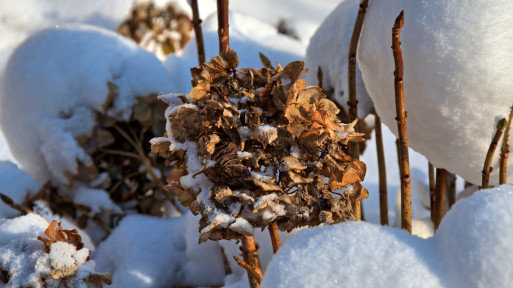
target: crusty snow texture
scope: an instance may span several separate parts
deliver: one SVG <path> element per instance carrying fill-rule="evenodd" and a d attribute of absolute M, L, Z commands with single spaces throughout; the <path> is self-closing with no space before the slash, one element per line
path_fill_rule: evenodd
<path fill-rule="evenodd" d="M 282 247 L 270 263 L 264 275 L 262 287 L 415 287 L 510 287 L 513 282 L 513 247 L 510 242 L 513 237 L 513 217 L 510 213 L 513 209 L 513 185 L 503 185 L 498 188 L 480 191 L 471 197 L 457 202 L 444 218 L 434 237 L 424 240 L 410 235 L 405 231 L 363 222 L 351 222 L 301 231 Z"/>
<path fill-rule="evenodd" d="M 323 89 L 328 90 L 333 89 L 334 97 L 347 111 L 348 91 L 348 57 L 350 42 L 359 6 L 358 1 L 350 0 L 343 0 L 331 14 L 326 18 L 310 40 L 306 55 L 306 65 L 309 69 L 306 78 L 309 85 L 316 86 L 319 84 L 317 73 L 319 67 L 321 67 L 323 74 Z M 356 70 L 356 88 L 358 103 L 358 116 L 362 118 L 372 112 L 373 106 L 372 102 L 363 83 L 361 72 L 357 63 Z"/>
<path fill-rule="evenodd" d="M 0 281 L 0 287 L 8 287 L 17 288 L 28 287 L 39 288 L 43 287 L 42 278 L 46 279 L 44 287 L 59 287 L 59 281 L 51 278 L 50 273 L 55 269 L 65 270 L 68 269 L 77 269 L 73 277 L 68 283 L 70 288 L 87 287 L 83 279 L 94 273 L 95 261 L 88 261 L 87 258 L 90 252 L 88 248 L 83 248 L 77 251 L 75 246 L 64 242 L 56 242 L 50 245 L 50 253 L 47 253 L 43 242 L 37 239 L 45 231 L 49 224 L 45 219 L 38 215 L 32 213 L 27 215 L 18 217 L 13 219 L 0 219 L 0 268 L 9 274 L 9 280 L 6 284 Z"/>
<path fill-rule="evenodd" d="M 404 87 L 409 146 L 427 157 L 435 166 L 447 169 L 475 184 L 480 184 L 482 166 L 499 118 L 509 115 L 509 108 L 513 103 L 513 30 L 510 25 L 513 21 L 513 2 L 509 0 L 499 0 L 491 2 L 486 0 L 465 1 L 451 0 L 393 0 L 381 1 L 371 0 L 368 8 L 358 50 L 358 60 L 366 87 L 382 120 L 397 136 L 396 112 L 394 104 L 394 65 L 391 47 L 391 27 L 402 9 L 405 13 L 405 25 L 401 32 L 401 38 L 404 63 Z M 498 183 L 498 161 L 499 153 L 495 153 L 491 182 Z M 513 161 L 509 161 L 508 182 L 513 181 Z"/>
<path fill-rule="evenodd" d="M 111 82 L 118 86 L 118 95 L 114 100 L 113 106 L 105 114 L 126 121 L 131 115 L 131 107 L 136 101 L 135 96 L 146 96 L 151 93 L 169 92 L 171 86 L 167 80 L 165 70 L 155 56 L 143 50 L 130 41 L 106 30 L 83 25 L 71 24 L 41 31 L 29 38 L 14 51 L 8 62 L 0 84 L 0 123 L 12 153 L 23 169 L 40 181 L 51 179 L 58 183 L 69 184 L 63 171 L 68 171 L 75 174 L 78 168 L 78 161 L 90 166 L 92 160 L 74 139 L 81 134 L 89 137 L 96 122 L 94 113 L 106 111 L 104 104 L 109 93 L 107 83 Z"/>

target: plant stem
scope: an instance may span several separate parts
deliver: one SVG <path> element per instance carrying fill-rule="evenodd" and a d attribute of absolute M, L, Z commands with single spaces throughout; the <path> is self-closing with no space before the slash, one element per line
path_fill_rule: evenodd
<path fill-rule="evenodd" d="M 366 13 L 366 9 L 368 5 L 369 0 L 363 0 L 360 5 L 353 30 L 350 42 L 348 57 L 348 106 L 349 118 L 350 122 L 351 122 L 358 118 L 357 104 L 358 102 L 356 94 L 356 56 L 358 44 L 363 24 L 364 17 Z M 353 161 L 359 160 L 359 143 L 353 142 L 350 146 L 350 151 Z"/>
<path fill-rule="evenodd" d="M 435 169 L 432 163 L 428 161 L 429 180 L 430 198 L 430 212 L 431 220 L 434 224 L 434 216 L 435 198 L 436 189 L 435 174 Z"/>
<path fill-rule="evenodd" d="M 273 249 L 273 253 L 276 254 L 276 252 L 280 249 L 281 245 L 281 241 L 278 232 L 277 222 L 272 222 L 268 227 L 272 244 Z"/>
<path fill-rule="evenodd" d="M 484 189 L 489 188 L 489 180 L 491 169 L 491 165 L 494 153 L 498 145 L 498 143 L 502 135 L 504 130 L 507 125 L 507 120 L 504 118 L 498 122 L 496 132 L 490 145 L 486 156 L 485 161 L 482 172 L 482 186 L 479 188 Z"/>
<path fill-rule="evenodd" d="M 447 173 L 447 198 L 449 206 L 450 207 L 452 207 L 456 201 L 456 175 L 452 173 L 448 172 Z"/>
<path fill-rule="evenodd" d="M 202 20 L 201 20 L 199 15 L 198 0 L 191 0 L 191 5 L 193 17 L 193 24 L 195 35 L 197 47 L 198 58 L 198 62 L 201 67 L 205 61 L 205 53 L 203 37 L 201 24 Z"/>
<path fill-rule="evenodd" d="M 377 155 L 378 160 L 379 180 L 379 187 L 380 217 L 381 225 L 389 225 L 388 214 L 388 209 L 387 188 L 386 169 L 386 165 L 384 152 L 381 123 L 380 117 L 375 112 L 375 131 Z"/>
<path fill-rule="evenodd" d="M 229 18 L 228 14 L 229 0 L 217 0 L 217 9 L 218 25 L 219 47 L 219 52 L 229 48 Z"/>
<path fill-rule="evenodd" d="M 247 271 L 248 275 L 250 275 L 254 278 L 260 283 L 262 279 L 262 275 L 257 272 L 257 271 L 253 269 L 253 267 L 248 264 L 244 261 L 235 256 L 233 256 L 234 260 L 236 261 L 238 265 Z"/>
<path fill-rule="evenodd" d="M 435 194 L 434 213 L 433 222 L 435 231 L 436 231 L 445 214 L 445 197 L 447 178 L 447 172 L 445 169 L 437 168 L 436 171 L 436 190 Z"/>
<path fill-rule="evenodd" d="M 392 31 L 392 48 L 394 57 L 395 69 L 395 75 L 394 79 L 395 87 L 396 120 L 398 126 L 399 138 L 400 158 L 399 156 L 401 175 L 401 228 L 406 230 L 411 233 L 412 229 L 411 224 L 411 202 L 410 179 L 410 174 L 408 148 L 407 131 L 406 121 L 407 113 L 405 110 L 404 102 L 403 79 L 403 62 L 400 39 L 400 31 L 404 24 L 404 11 L 402 11 L 396 19 Z"/>
<path fill-rule="evenodd" d="M 34 213 L 31 209 L 24 207 L 20 204 L 15 203 L 12 198 L 2 193 L 0 193 L 0 200 L 4 203 L 11 208 L 16 210 L 23 214 L 24 215 L 31 213 Z"/>
<path fill-rule="evenodd" d="M 500 162 L 500 171 L 499 175 L 500 179 L 500 184 L 506 184 L 507 182 L 507 170 L 509 151 L 509 132 L 511 127 L 511 123 L 513 119 L 513 106 L 511 107 L 510 108 L 510 113 L 509 115 L 507 127 L 505 129 L 504 136 L 501 149 Z"/>
<path fill-rule="evenodd" d="M 258 254 L 258 246 L 255 242 L 254 236 L 243 236 L 242 241 L 241 248 L 243 255 L 244 261 L 258 274 L 263 276 L 262 271 Z M 252 273 L 248 271 L 248 276 L 251 288 L 256 288 L 260 287 L 260 280 L 252 275 Z"/>

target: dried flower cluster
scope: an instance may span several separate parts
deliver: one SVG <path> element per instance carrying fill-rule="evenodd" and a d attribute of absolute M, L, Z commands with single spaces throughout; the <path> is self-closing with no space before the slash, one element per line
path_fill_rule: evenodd
<path fill-rule="evenodd" d="M 357 122 L 342 124 L 337 118 L 338 109 L 335 104 L 326 98 L 319 87 L 306 87 L 305 79 L 299 79 L 306 70 L 302 61 L 291 62 L 283 68 L 279 64 L 273 69 L 267 60 L 263 69 L 245 68 L 236 69 L 239 61 L 234 50 L 226 50 L 201 67 L 191 68 L 193 88 L 187 97 L 179 96 L 181 103 L 171 96 L 160 97 L 170 105 L 166 112 L 167 126 L 166 135 L 152 140 L 152 151 L 165 158 L 167 164 L 175 166 L 183 175 L 178 182 L 172 182 L 166 187 L 177 193 L 179 201 L 194 213 L 201 214 L 200 227 L 200 241 L 239 238 L 243 235 L 252 235 L 254 227 L 264 228 L 275 221 L 279 229 L 289 231 L 297 227 L 336 223 L 354 218 L 353 207 L 356 202 L 369 196 L 367 190 L 359 184 L 364 178 L 367 166 L 362 162 L 352 160 L 347 151 L 348 141 L 363 141 L 362 134 L 356 133 L 353 128 Z"/>
<path fill-rule="evenodd" d="M 129 18 L 122 23 L 117 29 L 118 33 L 133 40 L 149 50 L 156 52 L 158 54 L 167 55 L 183 48 L 190 39 L 193 26 L 190 18 L 185 12 L 180 10 L 175 4 L 170 3 L 164 8 L 156 8 L 153 2 L 145 2 L 141 3 L 135 3 Z"/>

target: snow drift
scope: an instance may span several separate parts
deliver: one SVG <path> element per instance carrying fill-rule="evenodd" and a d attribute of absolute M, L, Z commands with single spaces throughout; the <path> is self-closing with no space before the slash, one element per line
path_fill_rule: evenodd
<path fill-rule="evenodd" d="M 503 185 L 497 188 L 481 191 L 469 198 L 457 202 L 445 217 L 434 237 L 424 240 L 410 235 L 404 231 L 362 222 L 350 222 L 300 231 L 282 247 L 271 261 L 264 275 L 262 287 L 340 287 L 341 285 L 349 287 L 510 287 L 513 282 L 513 249 L 510 243 L 513 238 L 513 218 L 510 213 L 513 207 L 513 185 Z"/>
<path fill-rule="evenodd" d="M 394 102 L 394 65 L 391 47 L 391 27 L 401 10 L 405 10 L 405 25 L 401 32 L 401 38 L 404 63 L 404 87 L 409 143 L 410 147 L 424 155 L 437 167 L 444 168 L 475 184 L 480 184 L 484 160 L 499 119 L 509 114 L 509 108 L 513 103 L 512 58 L 513 40 L 513 28 L 511 30 L 513 2 L 505 0 L 490 2 L 485 0 L 469 1 L 426 1 L 391 0 L 387 1 L 370 1 L 365 18 L 358 53 L 358 60 L 365 85 L 383 122 L 397 135 L 396 114 Z M 491 183 L 498 183 L 498 153 L 495 153 Z M 508 166 L 508 182 L 513 181 L 513 161 Z"/>
<path fill-rule="evenodd" d="M 92 165 L 90 157 L 75 139 L 80 136 L 90 137 L 94 126 L 97 113 L 102 113 L 119 120 L 127 120 L 131 114 L 131 108 L 136 101 L 136 96 L 146 96 L 153 93 L 168 92 L 172 88 L 167 80 L 165 70 L 156 57 L 140 48 L 134 43 L 106 30 L 83 25 L 65 25 L 58 28 L 48 29 L 40 32 L 29 38 L 16 49 L 10 58 L 0 84 L 0 123 L 12 153 L 23 169 L 39 181 L 50 180 L 63 184 L 70 184 L 70 176 L 78 173 L 79 165 L 86 166 Z"/>

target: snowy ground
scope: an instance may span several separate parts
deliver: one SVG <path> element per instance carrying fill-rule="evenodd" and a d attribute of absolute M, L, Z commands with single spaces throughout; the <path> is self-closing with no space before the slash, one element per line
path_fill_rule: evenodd
<path fill-rule="evenodd" d="M 263 282 L 263 287 L 316 287 L 323 281 L 323 287 L 391 287 L 510 287 L 513 282 L 512 252 L 506 243 L 513 239 L 511 217 L 507 212 L 513 208 L 513 188 L 507 186 L 480 193 L 455 205 L 434 237 L 424 240 L 394 228 L 379 226 L 379 187 L 375 139 L 373 134 L 361 159 L 367 166 L 367 174 L 363 186 L 369 190 L 370 197 L 363 201 L 366 223 L 349 223 L 298 232 L 297 236 L 282 234 L 283 248 L 273 259 L 267 231 L 255 231 L 264 270 L 270 264 Z M 94 248 L 98 237 L 79 230 L 86 248 L 93 251 L 90 261 L 77 260 L 84 273 L 107 272 L 113 274 L 113 287 L 223 286 L 228 287 L 249 287 L 245 275 L 231 257 L 240 253 L 234 241 L 209 242 L 198 245 L 197 217 L 186 215 L 169 219 L 159 219 L 141 215 L 127 216 L 107 239 Z M 310 1 L 306 0 L 266 1 L 237 0 L 230 3 L 231 46 L 239 53 L 241 66 L 261 67 L 257 52 L 262 52 L 273 62 L 284 64 L 294 60 L 305 60 L 309 40 L 326 17 L 342 1 L 338 0 Z M 15 47 L 28 37 L 47 27 L 62 27 L 67 22 L 90 24 L 113 31 L 129 11 L 133 0 L 99 1 L 49 1 L 24 0 L 20 1 L 0 1 L 0 73 L 4 75 L 4 68 Z M 187 93 L 190 88 L 190 67 L 197 66 L 195 42 L 193 38 L 182 52 L 152 66 L 160 75 L 142 85 L 148 88 L 158 82 L 161 92 Z M 16 242 L 43 234 L 44 230 L 56 216 L 41 208 L 42 218 L 24 216 L 26 220 L 8 220 L 17 213 L 0 202 L 0 252 L 5 253 L 19 253 Z M 34 193 L 43 185 L 11 163 L 21 163 L 10 153 L 4 134 L 0 130 L 0 191 L 20 203 L 27 192 Z M 430 215 L 425 202 L 429 195 L 427 161 L 423 156 L 410 149 L 410 165 L 412 177 L 412 204 L 415 234 L 423 238 L 433 236 L 432 227 L 423 225 L 422 219 Z M 387 171 L 389 217 L 391 226 L 396 227 L 397 194 L 400 181 L 394 133 L 385 124 L 383 128 Z M 21 266 L 8 257 L 0 256 L 0 264 L 23 270 L 19 278 L 47 273 L 50 266 L 41 242 L 27 241 L 29 249 L 18 259 L 45 262 L 38 268 Z M 218 53 L 215 0 L 203 0 L 199 2 L 208 59 Z M 92 88 L 125 74 L 128 78 L 115 83 L 137 86 L 132 80 L 142 78 L 127 66 L 113 61 L 115 56 L 100 51 L 104 57 L 99 66 L 107 72 L 97 76 L 104 82 L 89 84 Z M 76 73 L 62 73 L 63 83 L 70 83 L 86 76 L 90 63 L 84 60 Z M 282 19 L 297 32 L 299 40 L 278 34 L 275 27 Z M 66 107 L 65 95 L 82 91 L 77 83 L 63 90 L 58 88 L 47 95 L 62 93 L 58 107 Z M 112 45 L 126 54 L 146 54 L 120 40 Z M 0 125 L 15 127 L 23 134 L 28 128 L 7 123 L 16 120 L 12 115 Z M 225 277 L 222 250 L 227 255 L 229 266 L 233 273 Z M 66 229 L 72 229 L 74 224 L 71 220 L 58 218 Z M 89 104 L 90 109 L 100 109 L 102 100 Z M 316 67 L 311 67 L 308 78 L 315 79 Z M 463 181 L 459 178 L 457 191 L 462 191 Z M 41 67 L 42 83 L 48 73 Z M 184 9 L 189 9 L 185 0 L 179 2 Z M 43 160 L 38 146 L 35 155 Z M 112 38 L 108 32 L 102 32 L 105 38 Z M 365 120 L 373 124 L 373 115 Z M 30 138 L 28 143 L 40 143 Z M 64 71 L 75 70 L 65 66 Z M 445 255 L 449 250 L 453 257 Z M 341 264 L 323 266 L 335 262 Z"/>

